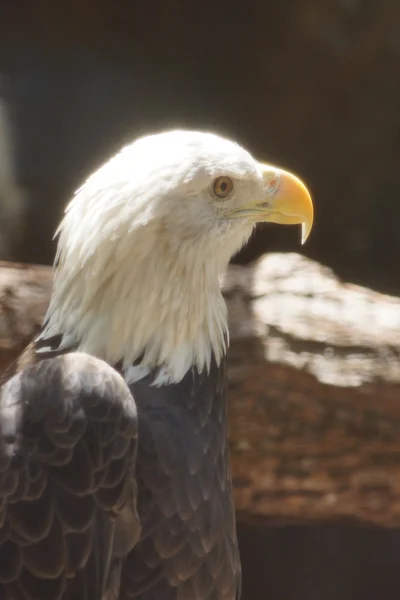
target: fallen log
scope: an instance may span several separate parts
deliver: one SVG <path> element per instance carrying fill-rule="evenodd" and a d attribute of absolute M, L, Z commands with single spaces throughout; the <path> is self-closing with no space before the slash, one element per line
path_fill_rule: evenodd
<path fill-rule="evenodd" d="M 224 282 L 224 294 L 228 305 L 231 336 L 229 360 L 229 397 L 231 450 L 236 503 L 239 518 L 268 523 L 345 520 L 390 526 L 400 526 L 400 300 L 340 281 L 326 268 L 296 254 L 270 254 L 248 267 L 231 266 Z M 46 267 L 0 263 L 0 370 L 4 370 L 14 360 L 40 327 L 48 302 L 51 286 L 51 270 Z"/>

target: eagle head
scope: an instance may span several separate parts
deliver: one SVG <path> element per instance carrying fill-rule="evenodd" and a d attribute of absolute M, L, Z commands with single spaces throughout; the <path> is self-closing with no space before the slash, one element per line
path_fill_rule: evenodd
<path fill-rule="evenodd" d="M 244 149 L 235 143 L 213 134 L 189 131 L 171 131 L 141 138 L 124 148 L 91 176 L 72 199 L 57 232 L 59 236 L 52 296 L 42 337 L 61 335 L 65 347 L 73 345 L 83 351 L 99 356 L 111 364 L 122 362 L 129 381 L 136 380 L 158 367 L 155 385 L 179 381 L 191 367 L 208 368 L 212 357 L 218 362 L 226 350 L 227 330 L 226 308 L 220 290 L 220 278 L 230 259 L 248 239 L 257 222 L 301 224 L 303 243 L 309 235 L 313 220 L 313 205 L 305 185 L 294 175 L 276 167 L 258 162 Z"/>

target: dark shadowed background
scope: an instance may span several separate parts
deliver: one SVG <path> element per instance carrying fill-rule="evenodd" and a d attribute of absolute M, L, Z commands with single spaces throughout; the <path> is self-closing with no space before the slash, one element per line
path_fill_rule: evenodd
<path fill-rule="evenodd" d="M 0 114 L 0 128 L 7 125 L 13 161 L 7 173 L 0 172 L 0 229 L 2 258 L 50 264 L 55 250 L 51 238 L 66 201 L 92 169 L 134 136 L 168 127 L 209 128 L 242 142 L 255 156 L 297 171 L 308 184 L 314 196 L 316 217 L 313 233 L 303 252 L 328 265 L 345 278 L 392 294 L 400 293 L 400 2 L 396 0 L 263 0 L 255 1 L 125 0 L 0 0 L 0 94 L 6 116 Z M 400 533 L 338 525 L 262 529 L 239 523 L 244 573 L 244 599 L 293 600 L 395 600 L 400 591 Z M 268 250 L 300 250 L 298 228 L 263 227 L 237 260 L 248 261 Z M 9 149 L 0 143 L 0 153 Z"/>

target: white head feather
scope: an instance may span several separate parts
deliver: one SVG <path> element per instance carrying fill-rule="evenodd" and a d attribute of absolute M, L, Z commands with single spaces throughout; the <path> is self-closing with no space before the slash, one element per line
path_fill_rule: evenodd
<path fill-rule="evenodd" d="M 130 381 L 139 378 L 156 366 L 162 367 L 156 384 L 178 382 L 194 364 L 200 371 L 209 366 L 213 354 L 218 363 L 224 353 L 227 336 L 227 313 L 220 289 L 220 277 L 232 256 L 250 236 L 255 222 L 246 218 L 228 219 L 228 213 L 265 194 L 265 183 L 260 166 L 249 153 L 232 142 L 209 133 L 174 131 L 142 138 L 125 148 L 90 177 L 70 203 L 60 227 L 53 291 L 43 337 L 63 333 L 65 344 L 75 343 L 80 350 L 101 357 L 112 365 L 122 360 Z M 229 176 L 234 183 L 232 191 L 225 200 L 213 193 L 213 183 L 218 176 Z M 139 357 L 141 368 L 128 369 Z"/>

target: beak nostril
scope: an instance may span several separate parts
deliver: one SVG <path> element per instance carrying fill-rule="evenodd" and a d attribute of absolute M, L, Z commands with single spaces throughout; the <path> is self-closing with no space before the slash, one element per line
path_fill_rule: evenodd
<path fill-rule="evenodd" d="M 265 190 L 268 194 L 272 195 L 276 194 L 280 186 L 280 178 L 279 174 L 276 174 L 276 175 L 268 179 L 265 185 Z"/>

